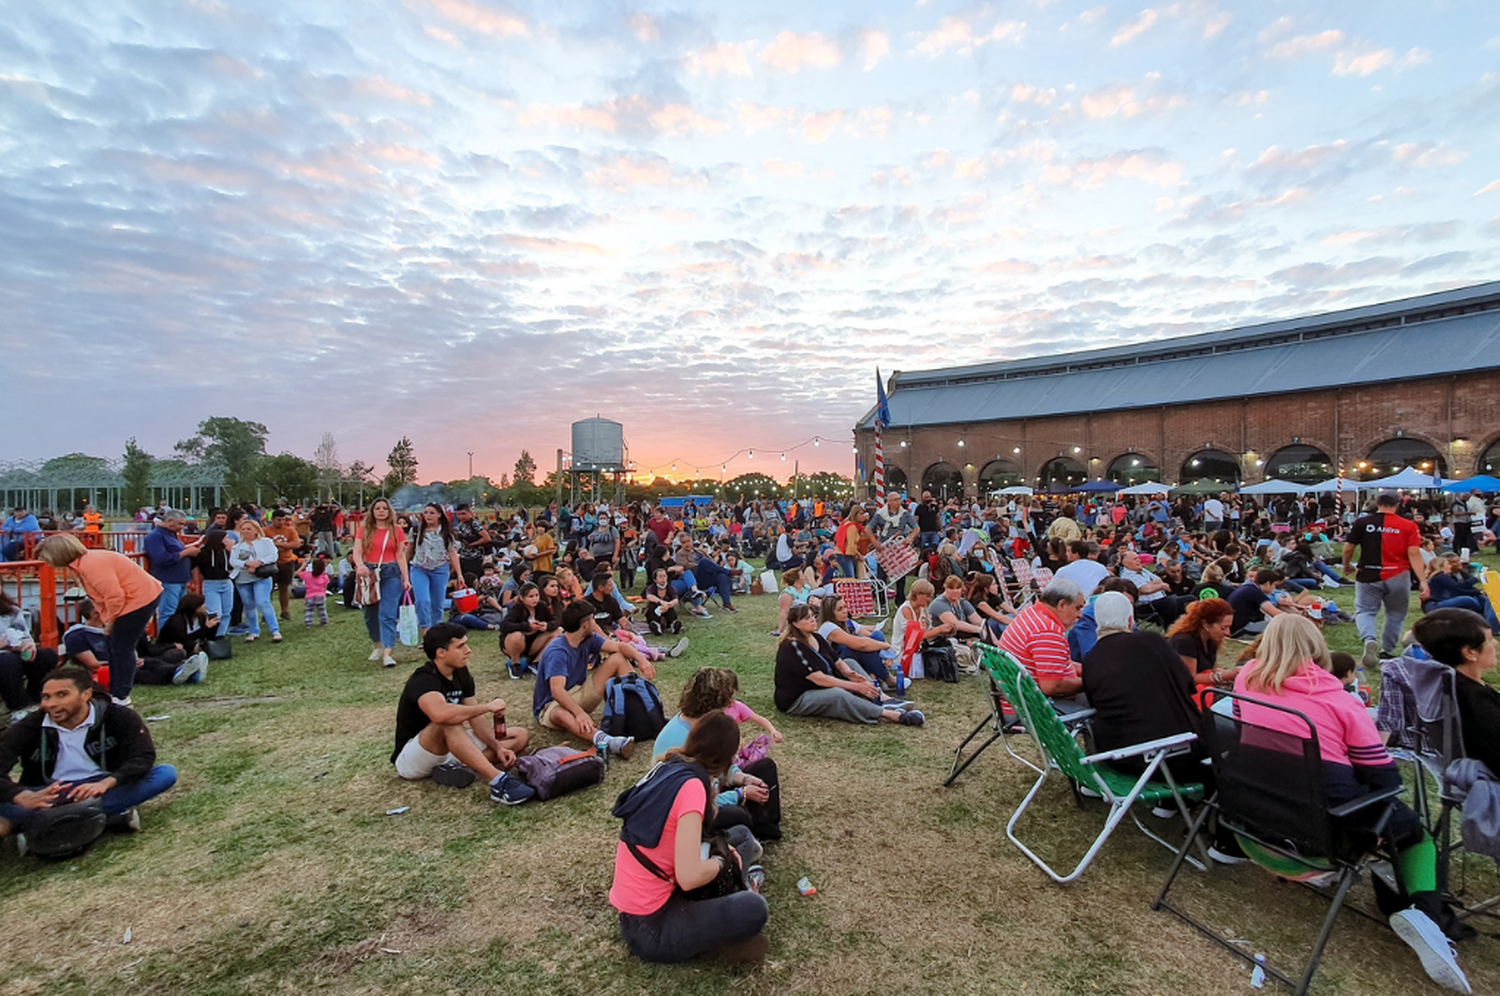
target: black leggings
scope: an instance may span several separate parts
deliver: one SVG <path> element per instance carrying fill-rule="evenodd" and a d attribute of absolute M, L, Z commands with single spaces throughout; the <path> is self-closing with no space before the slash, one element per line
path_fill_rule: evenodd
<path fill-rule="evenodd" d="M 740 770 L 745 774 L 759 778 L 769 787 L 768 800 L 763 803 L 747 802 L 737 805 L 719 806 L 708 826 L 709 831 L 721 831 L 733 826 L 746 826 L 758 840 L 779 840 L 782 836 L 780 828 L 781 814 L 781 803 L 778 769 L 773 759 L 766 757 Z"/>

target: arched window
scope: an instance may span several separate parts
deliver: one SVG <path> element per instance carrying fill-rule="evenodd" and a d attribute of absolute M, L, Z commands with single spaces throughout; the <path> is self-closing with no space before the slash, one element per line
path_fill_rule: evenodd
<path fill-rule="evenodd" d="M 1489 446 L 1479 458 L 1478 467 L 1478 473 L 1494 475 L 1500 469 L 1500 439 Z"/>
<path fill-rule="evenodd" d="M 958 468 L 950 464 L 940 462 L 929 467 L 923 475 L 922 490 L 931 492 L 935 498 L 961 497 L 963 493 L 963 484 L 961 472 Z"/>
<path fill-rule="evenodd" d="M 979 487 L 981 496 L 1000 489 L 1021 485 L 1025 483 L 1021 468 L 1010 460 L 997 458 L 984 466 L 979 477 Z"/>
<path fill-rule="evenodd" d="M 1272 454 L 1265 467 L 1265 478 L 1291 481 L 1296 483 L 1311 484 L 1330 479 L 1336 475 L 1337 470 L 1327 454 L 1315 447 L 1299 444 L 1281 448 Z"/>
<path fill-rule="evenodd" d="M 1053 493 L 1068 493 L 1074 486 L 1084 483 L 1087 479 L 1087 473 L 1083 463 L 1069 457 L 1057 457 L 1045 464 L 1040 471 L 1038 490 Z"/>
<path fill-rule="evenodd" d="M 1372 449 L 1359 468 L 1362 479 L 1371 480 L 1396 474 L 1408 466 L 1424 472 L 1432 472 L 1435 466 L 1439 476 L 1447 477 L 1447 462 L 1435 447 L 1421 440 L 1409 438 L 1399 438 L 1386 441 Z"/>
<path fill-rule="evenodd" d="M 1239 461 L 1232 455 L 1218 450 L 1202 450 L 1192 455 L 1184 462 L 1181 472 L 1181 480 L 1184 484 L 1196 481 L 1206 481 L 1216 483 L 1230 489 L 1237 487 L 1240 479 Z"/>
<path fill-rule="evenodd" d="M 898 466 L 887 464 L 885 468 L 886 486 L 888 490 L 906 491 L 907 487 L 907 476 L 904 470 Z"/>
<path fill-rule="evenodd" d="M 1140 454 L 1128 453 L 1119 456 L 1112 460 L 1106 469 L 1104 477 L 1126 487 L 1149 482 L 1158 482 L 1162 480 L 1160 469 L 1146 457 Z"/>

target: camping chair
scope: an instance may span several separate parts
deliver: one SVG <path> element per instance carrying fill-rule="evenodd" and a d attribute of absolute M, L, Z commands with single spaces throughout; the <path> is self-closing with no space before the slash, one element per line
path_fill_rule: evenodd
<path fill-rule="evenodd" d="M 1005 696 L 1012 704 L 1043 761 L 1038 779 L 1007 823 L 1007 837 L 1054 881 L 1065 885 L 1083 874 L 1127 813 L 1144 834 L 1179 855 L 1179 860 L 1190 860 L 1201 870 L 1206 869 L 1206 852 L 1201 862 L 1186 855 L 1182 849 L 1148 829 L 1133 809 L 1135 804 L 1173 800 L 1186 822 L 1193 822 L 1185 799 L 1204 795 L 1202 783 L 1178 785 L 1163 762 L 1169 755 L 1181 752 L 1197 738 L 1194 733 L 1184 733 L 1136 745 L 1085 756 L 1075 734 L 1055 711 L 1028 671 L 1019 668 L 998 670 Z M 1014 831 L 1018 821 L 1054 772 L 1064 775 L 1077 788 L 1089 789 L 1105 801 L 1110 809 L 1105 825 L 1078 863 L 1070 872 L 1061 875 L 1018 839 Z M 1146 768 L 1138 777 L 1110 768 L 1109 762 L 1140 757 Z"/>
<path fill-rule="evenodd" d="M 1414 780 L 1415 807 L 1438 850 L 1438 885 L 1446 900 L 1455 907 L 1455 915 L 1461 919 L 1487 912 L 1500 903 L 1500 895 L 1467 905 L 1455 897 L 1466 889 L 1462 884 L 1456 894 L 1449 886 L 1454 854 L 1458 854 L 1461 875 L 1466 869 L 1462 840 L 1455 840 L 1452 823 L 1455 810 L 1462 810 L 1448 777 L 1449 765 L 1465 756 L 1460 718 L 1457 705 L 1455 671 L 1442 664 L 1413 657 L 1401 658 L 1406 727 L 1401 741 L 1407 745 L 1416 770 Z M 1436 785 L 1435 791 L 1428 785 L 1429 779 Z M 1383 667 L 1382 688 L 1386 687 Z"/>
<path fill-rule="evenodd" d="M 1009 560 L 1010 571 L 1015 580 L 1014 586 L 1008 585 L 1008 593 L 1013 605 L 1019 610 L 1032 600 L 1036 592 L 1034 572 L 1029 561 L 1019 557 Z"/>
<path fill-rule="evenodd" d="M 1252 860 L 1277 876 L 1300 882 L 1331 873 L 1336 876 L 1331 905 L 1299 981 L 1264 962 L 1265 971 L 1301 995 L 1310 985 L 1339 912 L 1352 885 L 1378 856 L 1373 853 L 1374 839 L 1341 831 L 1336 821 L 1372 806 L 1380 814 L 1374 825 L 1374 837 L 1379 838 L 1402 786 L 1369 793 L 1337 807 L 1327 806 L 1317 730 L 1303 713 L 1265 700 L 1218 689 L 1205 691 L 1204 734 L 1217 787 L 1194 821 L 1152 909 L 1167 910 L 1233 954 L 1255 965 L 1256 959 L 1251 952 L 1167 901 L 1168 893 L 1193 842 L 1199 837 L 1211 813 L 1217 812 L 1220 828 L 1232 831 Z M 1291 716 L 1306 735 L 1288 733 L 1244 721 L 1237 714 L 1245 701 Z M 1219 699 L 1230 699 L 1234 708 L 1229 714 L 1211 707 Z"/>

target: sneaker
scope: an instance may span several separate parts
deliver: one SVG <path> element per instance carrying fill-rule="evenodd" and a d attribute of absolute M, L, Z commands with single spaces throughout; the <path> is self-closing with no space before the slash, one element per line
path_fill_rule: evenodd
<path fill-rule="evenodd" d="M 674 635 L 682 633 L 682 624 L 680 619 L 674 619 L 674 620 L 671 626 L 671 633 Z"/>
<path fill-rule="evenodd" d="M 133 807 L 125 812 L 108 817 L 105 825 L 107 829 L 124 833 L 134 833 L 139 832 L 141 826 L 138 808 Z"/>
<path fill-rule="evenodd" d="M 284 640 L 282 635 L 279 631 L 272 634 L 271 638 L 271 642 L 276 643 L 280 643 Z"/>
<path fill-rule="evenodd" d="M 510 806 L 520 805 L 532 799 L 536 794 L 533 788 L 502 772 L 490 784 L 490 798 L 492 802 Z"/>
<path fill-rule="evenodd" d="M 520 662 L 506 662 L 506 672 L 508 677 L 512 680 L 520 680 L 524 669 Z"/>
<path fill-rule="evenodd" d="M 737 613 L 738 610 L 733 606 L 727 603 L 722 605 L 722 610 L 731 613 Z"/>
<path fill-rule="evenodd" d="M 636 744 L 633 737 L 609 736 L 602 731 L 598 731 L 595 736 L 594 747 L 607 749 L 608 753 L 618 756 L 624 760 L 629 760 L 633 755 Z"/>
<path fill-rule="evenodd" d="M 1416 952 L 1428 976 L 1440 985 L 1464 993 L 1473 991 L 1457 962 L 1451 942 L 1429 916 L 1418 909 L 1411 908 L 1394 913 L 1389 919 L 1389 924 L 1396 934 Z"/>
<path fill-rule="evenodd" d="M 245 640 L 246 643 L 255 642 L 259 638 L 258 634 L 251 633 L 251 634 L 246 635 Z"/>
<path fill-rule="evenodd" d="M 129 708 L 133 705 L 131 698 L 127 696 L 123 699 L 111 696 L 111 703 L 114 705 Z"/>
<path fill-rule="evenodd" d="M 695 617 L 709 619 L 713 618 L 711 614 L 704 608 L 700 606 L 696 606 L 692 609 L 692 613 Z"/>
<path fill-rule="evenodd" d="M 1324 587 L 1335 589 L 1341 587 L 1340 582 L 1325 578 L 1321 582 Z"/>
<path fill-rule="evenodd" d="M 679 658 L 689 645 L 689 639 L 686 637 L 681 637 L 667 652 L 667 656 L 671 658 Z"/>
<path fill-rule="evenodd" d="M 18 856 L 23 857 L 28 853 L 28 843 L 25 833 L 21 832 L 14 835 Z"/>
<path fill-rule="evenodd" d="M 925 720 L 924 716 L 920 711 L 913 709 L 902 712 L 899 721 L 900 725 L 915 726 L 922 726 Z"/>
<path fill-rule="evenodd" d="M 747 869 L 744 876 L 746 885 L 749 891 L 759 894 L 763 891 L 766 875 L 765 869 L 760 865 L 756 864 Z"/>
<path fill-rule="evenodd" d="M 1224 865 L 1235 865 L 1243 863 L 1249 860 L 1247 857 L 1234 855 L 1211 845 L 1208 849 L 1208 855 L 1214 862 Z"/>
<path fill-rule="evenodd" d="M 653 619 L 648 622 L 648 630 L 651 635 L 662 636 L 662 627 L 659 620 Z"/>
<path fill-rule="evenodd" d="M 1376 667 L 1379 659 L 1379 647 L 1378 642 L 1374 639 L 1368 639 L 1364 640 L 1363 653 L 1360 660 L 1360 665 L 1368 670 Z"/>
<path fill-rule="evenodd" d="M 1098 791 L 1090 787 L 1078 783 L 1077 790 L 1080 796 L 1093 799 L 1102 799 L 1103 797 Z"/>
<path fill-rule="evenodd" d="M 383 648 L 377 646 L 370 654 L 367 660 L 371 662 L 376 662 L 381 660 L 383 655 Z"/>
<path fill-rule="evenodd" d="M 393 656 L 387 654 L 383 656 L 382 664 L 386 668 L 394 668 L 397 664 L 397 662 Z"/>
<path fill-rule="evenodd" d="M 433 782 L 439 785 L 457 788 L 465 788 L 472 784 L 476 777 L 476 773 L 466 766 L 456 762 L 451 762 L 438 765 L 432 771 L 429 776 Z"/>

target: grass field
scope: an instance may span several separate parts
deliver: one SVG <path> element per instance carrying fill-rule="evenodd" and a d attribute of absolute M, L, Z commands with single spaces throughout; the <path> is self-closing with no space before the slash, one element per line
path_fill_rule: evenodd
<path fill-rule="evenodd" d="M 645 758 L 612 764 L 605 785 L 563 799 L 509 809 L 490 805 L 480 785 L 463 791 L 397 781 L 389 763 L 395 701 L 418 652 L 402 649 L 395 671 L 365 662 L 368 647 L 359 615 L 336 606 L 328 629 L 304 631 L 297 603 L 284 645 L 236 643 L 234 660 L 214 664 L 204 685 L 137 690 L 137 710 L 150 717 L 161 757 L 181 771 L 178 788 L 143 808 L 143 833 L 107 838 L 76 861 L 49 864 L 0 849 L 0 899 L 7 942 L 0 991 L 6 994 L 255 993 L 846 993 L 1215 993 L 1248 988 L 1248 969 L 1168 915 L 1149 911 L 1171 856 L 1125 824 L 1079 883 L 1056 887 L 1006 840 L 1003 825 L 1029 785 L 1028 771 L 995 746 L 950 789 L 941 788 L 956 744 L 988 709 L 979 679 L 915 688 L 928 722 L 924 728 L 862 727 L 777 716 L 786 840 L 767 847 L 770 956 L 758 969 L 645 965 L 626 956 L 606 897 L 618 824 L 608 814 L 615 795 L 647 769 Z M 1244 866 L 1182 875 L 1176 896 L 1284 966 L 1310 946 L 1326 906 L 1304 891 Z M 660 668 L 658 684 L 670 703 L 697 666 L 734 666 L 748 705 L 771 715 L 773 598 L 739 599 L 741 613 L 690 624 L 691 650 Z M 1314 988 L 1322 994 L 1440 993 L 1393 933 L 1350 913 L 1341 918 Z M 1061 785 L 1048 787 L 1020 828 L 1037 849 L 1072 864 L 1103 821 L 1099 809 L 1079 810 Z M 528 722 L 538 747 L 558 740 L 529 722 L 530 680 L 507 681 L 494 637 L 475 633 L 473 666 L 481 697 L 507 697 L 513 722 Z M 1500 991 L 1500 941 L 1481 936 L 1458 954 L 1476 993 Z M 1491 867 L 1476 863 L 1470 884 L 1484 894 L 1500 891 Z M 1352 625 L 1327 630 L 1334 649 L 1357 649 Z M 801 899 L 794 884 L 806 874 L 819 895 Z M 1350 901 L 1370 904 L 1367 885 Z"/>

